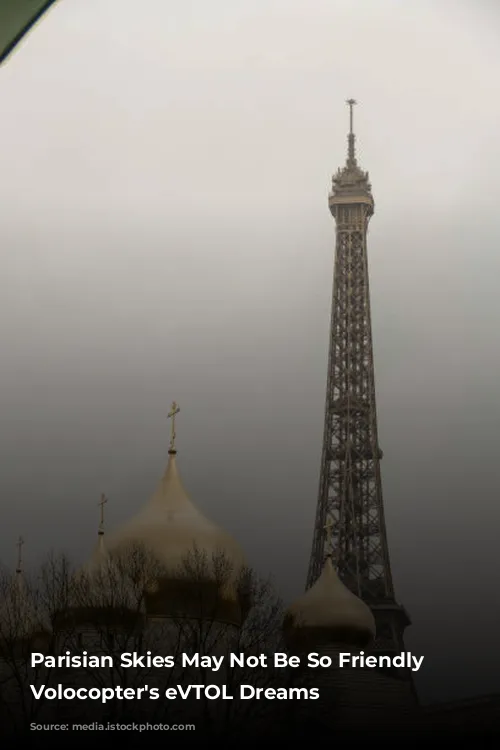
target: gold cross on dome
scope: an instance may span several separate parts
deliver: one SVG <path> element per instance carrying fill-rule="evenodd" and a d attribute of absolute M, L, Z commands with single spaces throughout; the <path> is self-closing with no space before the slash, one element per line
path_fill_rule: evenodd
<path fill-rule="evenodd" d="M 22 548 L 24 544 L 24 539 L 20 536 L 17 543 L 18 553 L 17 568 L 18 572 L 20 572 L 22 568 Z"/>
<path fill-rule="evenodd" d="M 175 419 L 176 415 L 180 412 L 180 409 L 175 401 L 171 404 L 171 409 L 167 417 L 172 419 L 171 432 L 170 449 L 171 451 L 175 450 L 175 441 L 176 437 L 175 428 Z"/>
<path fill-rule="evenodd" d="M 108 502 L 108 498 L 103 494 L 101 494 L 101 498 L 98 504 L 99 507 L 100 505 L 100 527 L 102 528 L 104 525 L 104 507 L 107 502 Z"/>

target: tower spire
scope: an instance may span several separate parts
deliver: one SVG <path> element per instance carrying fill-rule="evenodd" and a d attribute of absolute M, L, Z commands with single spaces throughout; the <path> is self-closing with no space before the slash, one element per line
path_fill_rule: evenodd
<path fill-rule="evenodd" d="M 168 414 L 168 418 L 172 419 L 171 426 L 171 437 L 169 450 L 169 454 L 176 454 L 175 441 L 176 437 L 175 426 L 175 419 L 176 415 L 180 412 L 180 409 L 175 401 L 172 403 L 170 412 Z"/>
<path fill-rule="evenodd" d="M 100 555 L 105 553 L 104 545 L 104 507 L 107 503 L 108 499 L 103 492 L 98 505 L 100 509 L 100 521 L 98 529 L 98 547 Z"/>
<path fill-rule="evenodd" d="M 356 99 L 351 98 L 345 101 L 350 109 L 350 124 L 348 138 L 348 152 L 347 165 L 352 167 L 356 165 L 355 146 L 355 136 L 353 126 L 353 108 L 357 103 Z"/>

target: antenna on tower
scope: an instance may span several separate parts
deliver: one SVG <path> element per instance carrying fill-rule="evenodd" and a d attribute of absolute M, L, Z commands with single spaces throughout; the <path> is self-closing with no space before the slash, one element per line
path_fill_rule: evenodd
<path fill-rule="evenodd" d="M 350 108 L 350 134 L 353 134 L 353 107 L 357 104 L 356 100 L 351 98 L 351 99 L 346 100 L 346 102 Z"/>
<path fill-rule="evenodd" d="M 346 102 L 350 109 L 349 123 L 348 146 L 348 164 L 355 165 L 355 138 L 353 126 L 353 108 L 357 103 L 356 99 L 350 98 Z"/>

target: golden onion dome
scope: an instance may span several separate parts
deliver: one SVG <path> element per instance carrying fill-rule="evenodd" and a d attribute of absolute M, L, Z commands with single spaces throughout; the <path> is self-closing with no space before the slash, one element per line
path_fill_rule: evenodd
<path fill-rule="evenodd" d="M 118 563 L 121 570 L 134 569 L 133 582 L 144 589 L 146 612 L 152 616 L 200 616 L 200 609 L 215 611 L 221 620 L 238 624 L 248 609 L 243 586 L 239 586 L 246 566 L 245 557 L 238 543 L 227 533 L 205 517 L 188 496 L 178 472 L 174 425 L 173 424 L 167 468 L 151 499 L 132 518 L 117 529 L 106 535 L 105 544 L 101 534 L 96 549 L 86 568 L 88 572 L 102 570 L 106 565 Z M 174 402 L 170 415 L 173 422 L 179 410 Z M 135 553 L 140 547 L 146 553 L 144 558 Z"/>
<path fill-rule="evenodd" d="M 328 557 L 321 574 L 313 586 L 287 610 L 284 623 L 284 633 L 287 640 L 292 644 L 346 643 L 365 646 L 375 637 L 376 630 L 374 617 L 369 607 L 343 584 L 334 568 L 330 557 Z"/>
<path fill-rule="evenodd" d="M 108 555 L 125 550 L 130 546 L 139 544 L 152 554 L 167 574 L 175 578 L 184 573 L 193 552 L 201 557 L 208 568 L 207 573 L 214 573 L 213 567 L 216 560 L 223 559 L 230 571 L 230 579 L 235 580 L 245 566 L 245 558 L 239 545 L 231 536 L 207 519 L 191 500 L 184 487 L 179 474 L 176 458 L 176 451 L 171 449 L 166 470 L 155 492 L 147 504 L 132 518 L 116 531 L 106 535 L 106 551 Z M 101 542 L 93 558 L 102 558 Z"/>

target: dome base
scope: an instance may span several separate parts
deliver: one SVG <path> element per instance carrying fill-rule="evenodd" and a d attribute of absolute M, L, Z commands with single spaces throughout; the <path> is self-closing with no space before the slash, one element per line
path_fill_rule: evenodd
<path fill-rule="evenodd" d="M 233 625 L 239 628 L 243 619 L 242 607 L 236 594 L 232 596 L 230 591 L 225 591 L 215 582 L 209 580 L 205 581 L 192 581 L 182 578 L 178 579 L 169 579 L 158 582 L 153 591 L 145 592 L 145 605 L 147 616 L 152 617 L 195 619 L 211 622 L 218 622 Z"/>

